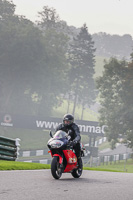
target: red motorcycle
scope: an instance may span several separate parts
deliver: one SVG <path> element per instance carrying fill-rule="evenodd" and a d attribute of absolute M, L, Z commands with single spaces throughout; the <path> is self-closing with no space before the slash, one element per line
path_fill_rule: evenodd
<path fill-rule="evenodd" d="M 58 130 L 53 136 L 50 130 L 50 135 L 52 138 L 48 141 L 47 145 L 50 150 L 49 153 L 51 153 L 52 159 L 53 157 L 51 164 L 51 171 L 52 175 L 55 179 L 59 179 L 61 177 L 62 173 L 71 173 L 74 178 L 78 178 L 81 176 L 83 168 L 83 165 L 79 168 L 77 161 L 77 158 L 74 151 L 70 141 L 71 137 L 65 132 L 61 130 Z M 82 158 L 81 161 L 82 163 Z"/>

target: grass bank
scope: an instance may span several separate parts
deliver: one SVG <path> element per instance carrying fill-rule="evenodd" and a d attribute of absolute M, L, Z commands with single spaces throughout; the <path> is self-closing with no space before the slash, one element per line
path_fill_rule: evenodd
<path fill-rule="evenodd" d="M 48 164 L 31 163 L 23 162 L 6 161 L 0 161 L 0 170 L 29 170 L 46 169 L 50 169 L 50 165 Z M 101 171 L 118 172 L 124 172 L 133 173 L 133 159 L 132 161 L 131 159 L 126 162 L 126 166 L 124 162 L 125 161 L 121 161 L 121 163 L 117 163 L 110 165 L 104 165 L 102 166 L 103 165 L 96 167 L 90 167 L 84 166 L 84 170 L 88 170 Z"/>
<path fill-rule="evenodd" d="M 6 161 L 0 161 L 0 170 L 30 170 L 45 169 L 50 169 L 50 165 L 46 164 L 34 163 L 22 162 Z"/>
<path fill-rule="evenodd" d="M 133 173 L 133 159 L 129 159 L 130 160 L 125 161 L 127 160 L 116 161 L 118 162 L 107 163 L 104 163 L 104 165 L 102 164 L 99 166 L 92 167 L 92 170 L 103 171 L 115 171 L 124 172 Z M 86 165 L 85 169 L 91 169 L 88 165 L 88 168 Z"/>
<path fill-rule="evenodd" d="M 68 104 L 67 100 L 62 100 L 62 102 L 60 106 L 54 108 L 52 115 L 54 117 L 61 118 L 62 120 L 62 118 L 67 111 Z M 98 121 L 99 114 L 92 110 L 89 107 L 84 110 L 83 120 L 94 121 Z M 80 120 L 81 120 L 82 112 L 82 108 L 81 104 L 77 104 L 75 112 L 75 119 Z M 69 111 L 67 112 L 72 113 L 73 109 L 73 101 L 70 101 L 69 104 Z"/>

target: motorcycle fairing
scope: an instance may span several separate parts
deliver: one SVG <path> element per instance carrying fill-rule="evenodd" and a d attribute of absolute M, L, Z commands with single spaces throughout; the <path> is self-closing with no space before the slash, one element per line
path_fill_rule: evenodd
<path fill-rule="evenodd" d="M 75 154 L 72 150 L 63 150 L 63 152 L 67 161 L 67 164 L 65 168 L 64 172 L 68 172 L 71 171 L 77 167 L 77 158 Z"/>
<path fill-rule="evenodd" d="M 63 158 L 58 154 L 54 154 L 53 157 L 59 157 L 59 163 L 62 164 L 62 162 Z"/>

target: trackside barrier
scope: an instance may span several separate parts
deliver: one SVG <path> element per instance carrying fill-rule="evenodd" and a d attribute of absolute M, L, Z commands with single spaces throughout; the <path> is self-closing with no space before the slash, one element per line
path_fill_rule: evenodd
<path fill-rule="evenodd" d="M 0 160 L 2 160 L 15 161 L 17 158 L 19 154 L 19 148 L 20 144 L 19 143 L 20 139 L 18 138 L 14 139 L 8 138 L 1 136 L 0 137 Z"/>
<path fill-rule="evenodd" d="M 119 162 L 122 160 L 127 160 L 131 158 L 133 153 L 128 153 L 126 154 L 121 154 L 107 155 L 96 157 L 91 157 L 89 161 L 91 167 L 92 166 L 100 166 L 102 163 L 102 165 L 106 164 L 106 165 L 114 163 Z"/>

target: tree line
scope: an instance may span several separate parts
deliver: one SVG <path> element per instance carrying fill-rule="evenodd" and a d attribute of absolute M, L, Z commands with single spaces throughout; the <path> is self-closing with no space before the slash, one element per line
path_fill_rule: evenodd
<path fill-rule="evenodd" d="M 133 45 L 133 40 L 131 35 L 130 34 L 126 34 L 122 36 L 114 34 L 114 35 L 109 34 L 102 32 L 98 33 L 96 33 L 92 35 L 92 37 L 95 43 L 96 53 L 97 56 L 101 56 L 110 58 L 111 57 L 116 57 L 118 59 L 123 59 L 130 60 L 130 55 L 132 51 Z"/>
<path fill-rule="evenodd" d="M 36 24 L 27 19 L 23 16 L 19 16 L 15 14 L 15 6 L 12 1 L 0 0 L 0 88 L 1 92 L 0 101 L 0 108 L 1 112 L 5 112 L 34 115 L 50 116 L 54 107 L 61 101 L 63 95 L 67 94 L 69 97 L 73 98 L 75 103 L 73 109 L 73 115 L 75 112 L 76 101 L 80 102 L 83 106 L 86 104 L 91 104 L 95 97 L 93 74 L 94 74 L 94 65 L 95 61 L 94 56 L 95 49 L 94 48 L 94 43 L 85 23 L 81 28 L 80 31 L 76 36 L 72 35 L 66 25 L 60 19 L 54 8 L 49 8 L 48 6 L 44 6 L 42 11 L 38 13 L 40 17 Z"/>

